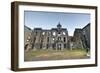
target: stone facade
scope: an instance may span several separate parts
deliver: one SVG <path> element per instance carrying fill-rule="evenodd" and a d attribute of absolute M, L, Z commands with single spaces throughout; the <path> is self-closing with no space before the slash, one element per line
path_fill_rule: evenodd
<path fill-rule="evenodd" d="M 32 32 L 32 49 L 48 49 L 61 50 L 69 48 L 68 47 L 68 33 L 67 29 L 63 28 L 62 27 L 60 23 L 57 25 L 57 28 L 53 28 L 50 30 L 43 30 L 40 28 L 35 28 Z"/>
<path fill-rule="evenodd" d="M 90 48 L 90 22 L 89 24 L 85 26 L 82 30 L 83 35 L 84 35 L 86 46 L 86 48 Z"/>
<path fill-rule="evenodd" d="M 69 36 L 68 34 L 68 30 L 66 28 L 62 28 L 61 24 L 59 23 L 58 22 L 57 28 L 53 28 L 49 30 L 45 30 L 41 28 L 34 28 L 33 30 L 29 31 L 28 32 L 29 32 L 28 35 L 26 30 L 24 33 L 25 33 L 24 37 L 25 36 L 24 40 L 27 40 L 23 43 L 25 44 L 25 49 L 31 49 L 35 50 L 40 49 L 47 49 L 56 50 L 71 49 L 78 48 L 82 49 L 86 48 L 90 48 L 90 24 L 89 24 L 83 28 L 81 29 L 75 29 L 74 34 L 73 36 Z"/>
<path fill-rule="evenodd" d="M 75 29 L 73 37 L 73 40 L 71 41 L 73 44 L 73 48 L 79 48 L 84 49 L 84 48 L 89 50 L 90 46 L 90 23 L 88 24 L 84 27 L 81 29 Z"/>
<path fill-rule="evenodd" d="M 31 48 L 31 47 L 30 44 L 31 46 L 30 40 L 31 42 L 31 35 L 32 31 L 29 27 L 25 26 L 24 27 L 24 46 L 25 44 L 24 49 L 27 50 Z"/>

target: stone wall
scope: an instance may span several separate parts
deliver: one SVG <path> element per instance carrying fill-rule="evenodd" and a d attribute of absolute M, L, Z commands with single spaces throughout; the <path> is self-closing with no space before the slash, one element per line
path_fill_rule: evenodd
<path fill-rule="evenodd" d="M 75 29 L 73 39 L 73 41 L 71 41 L 73 44 L 73 50 L 74 48 L 78 49 L 76 48 L 80 49 L 78 48 L 85 49 L 89 49 L 90 47 L 90 23 L 88 24 L 84 27 L 81 29 Z"/>
<path fill-rule="evenodd" d="M 82 29 L 84 37 L 85 37 L 86 41 L 85 44 L 86 42 L 87 48 L 90 48 L 90 23 L 88 24 Z"/>
<path fill-rule="evenodd" d="M 30 29 L 25 27 L 24 36 L 24 41 L 25 49 L 28 48 L 26 49 L 31 49 L 35 50 L 40 49 L 49 49 L 58 50 L 69 49 L 73 50 L 74 49 L 89 49 L 90 47 L 90 23 L 86 25 L 86 26 L 81 29 L 79 27 L 79 29 L 77 28 L 75 29 L 74 34 L 73 36 L 69 36 L 68 33 L 67 29 L 66 28 L 62 28 L 62 25 L 61 27 L 60 22 L 57 26 L 57 28 L 53 28 L 49 30 L 47 30 L 40 28 L 35 28 L 32 30 L 28 30 Z"/>
<path fill-rule="evenodd" d="M 67 29 L 63 28 L 62 29 L 60 23 L 59 25 L 58 23 L 57 28 L 53 28 L 50 30 L 46 30 L 39 28 L 35 28 L 32 32 L 32 45 L 33 45 L 32 49 L 51 49 L 58 50 L 59 49 L 60 50 L 69 48 L 68 47 L 68 33 Z"/>
<path fill-rule="evenodd" d="M 25 26 L 24 27 L 24 46 L 25 44 L 24 49 L 27 50 L 31 48 L 31 35 L 32 31 L 29 27 Z"/>

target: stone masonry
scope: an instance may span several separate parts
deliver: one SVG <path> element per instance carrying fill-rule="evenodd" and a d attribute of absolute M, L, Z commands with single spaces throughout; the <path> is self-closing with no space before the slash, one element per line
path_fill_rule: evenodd
<path fill-rule="evenodd" d="M 75 29 L 74 34 L 73 36 L 69 36 L 68 33 L 68 32 L 67 28 L 62 28 L 62 25 L 59 23 L 58 22 L 57 28 L 51 28 L 50 30 L 46 30 L 41 28 L 35 28 L 32 30 L 26 30 L 27 28 L 24 30 L 24 42 L 25 40 L 24 44 L 25 50 L 30 49 L 36 50 L 41 49 L 46 49 L 57 50 L 72 49 L 78 48 L 79 49 L 89 49 L 90 47 L 90 23 L 88 24 L 84 27 L 82 29 L 78 28 Z"/>

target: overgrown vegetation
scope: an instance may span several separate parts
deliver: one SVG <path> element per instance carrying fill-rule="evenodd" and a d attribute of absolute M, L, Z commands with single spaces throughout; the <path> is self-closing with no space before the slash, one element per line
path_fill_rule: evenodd
<path fill-rule="evenodd" d="M 75 49 L 73 50 L 34 50 L 36 51 L 33 50 L 25 51 L 24 56 L 24 60 L 27 61 L 36 61 L 49 60 L 58 60 L 71 59 L 79 59 L 90 58 L 86 56 L 88 55 L 85 54 L 87 54 L 86 50 L 82 49 Z"/>

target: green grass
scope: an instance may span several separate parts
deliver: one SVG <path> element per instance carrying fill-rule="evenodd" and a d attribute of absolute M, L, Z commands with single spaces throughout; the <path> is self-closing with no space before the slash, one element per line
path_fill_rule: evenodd
<path fill-rule="evenodd" d="M 35 61 L 48 60 L 57 60 L 70 59 L 82 59 L 87 58 L 86 54 L 87 54 L 85 50 L 80 49 L 77 49 L 73 50 L 64 50 L 60 51 L 52 50 L 39 50 L 33 51 L 35 50 L 25 51 L 24 56 L 24 60 L 27 61 Z"/>

